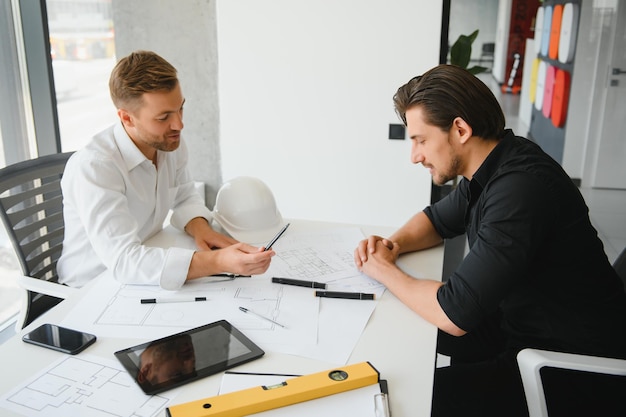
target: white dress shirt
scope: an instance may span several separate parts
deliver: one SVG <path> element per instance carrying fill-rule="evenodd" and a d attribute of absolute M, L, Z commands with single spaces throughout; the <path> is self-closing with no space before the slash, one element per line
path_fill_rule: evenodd
<path fill-rule="evenodd" d="M 125 131 L 121 123 L 116 124 L 96 135 L 88 145 L 74 154 L 67 163 L 61 183 L 63 193 L 65 232 L 63 251 L 57 265 L 59 281 L 70 286 L 81 287 L 106 269 L 111 270 L 115 279 L 123 283 L 160 285 L 163 289 L 176 290 L 184 284 L 194 251 L 189 249 L 175 248 L 164 249 L 144 246 L 143 242 L 161 230 L 168 213 L 172 209 L 171 225 L 181 230 L 194 217 L 203 217 L 211 222 L 211 213 L 196 190 L 187 167 L 188 155 L 184 140 L 176 151 L 170 152 L 157 151 L 157 168 L 135 145 Z"/>

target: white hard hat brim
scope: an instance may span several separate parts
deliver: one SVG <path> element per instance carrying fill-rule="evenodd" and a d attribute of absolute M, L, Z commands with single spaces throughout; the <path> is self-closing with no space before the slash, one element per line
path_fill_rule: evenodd
<path fill-rule="evenodd" d="M 279 212 L 276 224 L 259 230 L 242 230 L 232 225 L 219 213 L 213 211 L 213 218 L 221 227 L 225 232 L 238 241 L 257 246 L 262 246 L 266 244 L 284 227 L 285 223 Z"/>

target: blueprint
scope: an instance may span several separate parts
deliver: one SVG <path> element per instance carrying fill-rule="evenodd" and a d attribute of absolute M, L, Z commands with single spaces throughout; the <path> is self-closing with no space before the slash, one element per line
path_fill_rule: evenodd
<path fill-rule="evenodd" d="M 27 381 L 6 394 L 0 400 L 0 406 L 26 416 L 65 417 L 70 416 L 93 417 L 156 417 L 176 395 L 178 391 L 174 390 L 157 395 L 146 395 L 138 386 L 118 362 L 84 354 L 79 357 L 66 355 Z"/>
<path fill-rule="evenodd" d="M 155 339 L 220 320 L 227 320 L 265 350 L 293 354 L 340 363 L 346 362 L 385 289 L 382 285 L 359 272 L 354 265 L 353 252 L 363 234 L 356 226 L 322 231 L 300 232 L 290 229 L 273 245 L 276 253 L 267 272 L 258 276 L 221 281 L 208 277 L 190 281 L 177 291 L 165 291 L 156 286 L 134 285 L 122 285 L 105 272 L 88 289 L 81 300 L 61 324 L 67 327 L 89 332 L 101 337 L 139 338 L 145 340 Z M 313 289 L 271 283 L 273 276 L 317 281 L 326 283 L 331 291 L 367 292 L 376 294 L 376 300 L 319 299 Z M 173 298 L 178 297 L 206 297 L 206 301 L 146 304 L 139 302 L 144 298 Z M 280 326 L 251 314 L 242 313 L 240 306 L 281 324 Z M 189 243 L 174 241 L 178 245 Z"/>
<path fill-rule="evenodd" d="M 256 343 L 261 345 L 265 342 L 280 343 L 287 347 L 296 339 L 301 343 L 315 345 L 317 340 L 319 301 L 316 297 L 307 296 L 297 288 L 275 285 L 268 285 L 266 281 L 249 278 L 244 278 L 223 282 L 203 282 L 197 280 L 185 285 L 181 290 L 174 292 L 165 291 L 156 286 L 130 285 L 120 284 L 110 277 L 102 276 L 93 286 L 63 322 L 66 327 L 81 329 L 102 336 L 154 339 L 220 320 L 226 320 L 243 332 Z M 182 296 L 205 297 L 207 301 L 146 304 L 139 302 L 145 298 L 173 298 Z M 285 328 L 241 311 L 238 307 L 243 307 L 283 324 Z"/>
<path fill-rule="evenodd" d="M 383 294 L 385 288 L 381 284 L 358 271 L 354 263 L 354 251 L 359 241 L 364 237 L 359 228 L 343 228 L 317 232 L 286 234 L 277 241 L 273 248 L 277 254 L 272 260 L 270 271 L 274 276 L 279 276 L 327 283 L 327 290 L 338 291 L 367 292 L 374 293 L 378 296 Z"/>

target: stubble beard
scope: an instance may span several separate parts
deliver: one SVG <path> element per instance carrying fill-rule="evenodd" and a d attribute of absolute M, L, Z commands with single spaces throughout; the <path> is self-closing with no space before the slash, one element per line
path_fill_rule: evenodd
<path fill-rule="evenodd" d="M 433 176 L 432 175 L 432 180 L 435 185 L 442 186 L 448 182 L 457 178 L 459 172 L 460 166 L 460 159 L 455 155 L 451 155 L 451 162 L 446 171 L 442 172 L 435 172 Z"/>

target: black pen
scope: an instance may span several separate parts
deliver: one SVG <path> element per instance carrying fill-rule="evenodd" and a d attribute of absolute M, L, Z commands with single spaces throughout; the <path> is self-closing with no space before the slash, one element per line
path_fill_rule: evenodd
<path fill-rule="evenodd" d="M 273 277 L 271 282 L 275 283 L 289 285 L 305 287 L 311 288 L 326 289 L 326 284 L 312 281 L 299 280 L 295 279 L 287 278 Z"/>
<path fill-rule="evenodd" d="M 279 323 L 268 317 L 259 314 L 253 311 L 243 307 L 239 307 L 240 310 L 245 313 L 250 314 L 262 319 L 266 320 L 279 326 L 283 328 L 287 328 L 284 325 Z"/>
<path fill-rule="evenodd" d="M 250 275 L 242 275 L 230 273 L 219 273 L 217 274 L 213 274 L 208 276 L 211 277 L 223 277 L 232 278 L 230 279 L 246 277 L 248 278 L 252 276 Z"/>
<path fill-rule="evenodd" d="M 375 300 L 375 294 L 367 293 L 344 292 L 326 291 L 316 291 L 314 295 L 318 297 L 333 298 L 351 299 L 366 300 Z"/>
<path fill-rule="evenodd" d="M 168 303 L 191 302 L 207 301 L 207 297 L 188 297 L 184 298 L 178 297 L 171 298 L 161 298 L 141 299 L 141 304 L 153 304 Z"/>
<path fill-rule="evenodd" d="M 286 230 L 289 227 L 290 223 L 287 223 L 272 239 L 265 247 L 264 251 L 270 250 L 273 245 L 280 237 Z"/>

